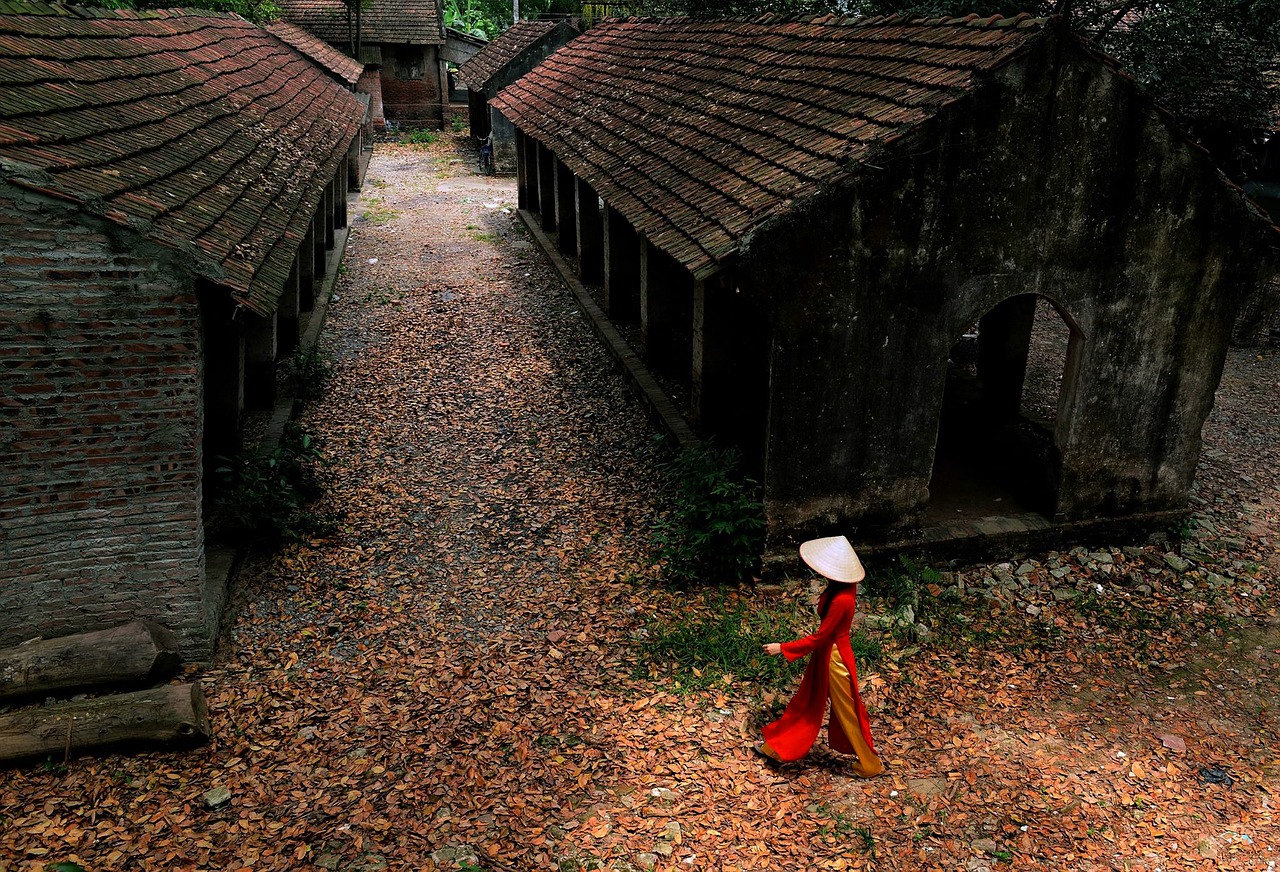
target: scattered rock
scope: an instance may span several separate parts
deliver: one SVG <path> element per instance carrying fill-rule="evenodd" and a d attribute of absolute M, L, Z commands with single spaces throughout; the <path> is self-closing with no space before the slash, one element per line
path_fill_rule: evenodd
<path fill-rule="evenodd" d="M 678 797 L 675 793 L 669 789 L 665 788 L 653 788 L 650 793 L 653 797 L 663 801 L 670 802 L 674 801 Z"/>
<path fill-rule="evenodd" d="M 1110 565 L 1114 564 L 1114 557 L 1108 552 L 1093 552 L 1088 554 L 1088 557 L 1094 562 L 1101 565 Z"/>
<path fill-rule="evenodd" d="M 654 843 L 653 850 L 654 853 L 663 857 L 669 857 L 673 852 L 673 846 L 671 842 L 664 840 L 659 840 Z"/>
<path fill-rule="evenodd" d="M 1027 576 L 1035 572 L 1035 566 L 1028 562 L 1023 562 L 1018 568 L 1015 575 L 1022 576 Z"/>
<path fill-rule="evenodd" d="M 1166 565 L 1174 571 L 1178 573 L 1186 572 L 1192 566 L 1189 562 L 1178 555 L 1171 552 L 1163 555 L 1163 559 Z"/>
<path fill-rule="evenodd" d="M 922 797 L 940 796 L 945 792 L 948 782 L 947 777 L 929 777 L 907 779 L 907 789 L 913 796 Z"/>
<path fill-rule="evenodd" d="M 680 823 L 675 821 L 668 822 L 663 832 L 663 839 L 677 844 L 681 841 L 682 835 L 682 829 Z"/>
<path fill-rule="evenodd" d="M 473 847 L 468 845 L 460 845 L 458 846 L 447 846 L 432 852 L 431 857 L 436 864 L 447 863 L 478 865 L 479 861 Z"/>
<path fill-rule="evenodd" d="M 1184 739 L 1179 736 L 1172 734 L 1163 734 L 1158 737 L 1165 748 L 1179 752 L 1186 752 L 1186 746 Z"/>
<path fill-rule="evenodd" d="M 998 845 L 993 839 L 987 838 L 982 838 L 971 841 L 971 849 L 978 853 L 983 853 L 994 856 L 998 849 Z"/>
<path fill-rule="evenodd" d="M 636 865 L 642 869 L 653 869 L 656 865 L 659 859 L 658 855 L 650 852 L 644 852 L 636 855 L 635 860 Z"/>
<path fill-rule="evenodd" d="M 341 863 L 341 859 L 337 854 L 327 853 L 318 857 L 315 864 L 318 868 L 334 872 L 339 869 Z"/>
<path fill-rule="evenodd" d="M 209 790 L 203 794 L 203 802 L 205 807 L 210 810 L 218 808 L 226 804 L 230 801 L 232 795 L 229 789 L 224 786 L 219 786 Z"/>
<path fill-rule="evenodd" d="M 388 863 L 385 857 L 379 854 L 374 853 L 370 853 L 362 856 L 355 864 L 350 867 L 350 872 L 383 872 L 388 868 Z M 473 851 L 469 862 L 474 864 L 476 859 Z"/>
<path fill-rule="evenodd" d="M 1065 602 L 1074 599 L 1079 595 L 1076 590 L 1064 588 L 1057 588 L 1052 590 L 1052 595 L 1055 601 L 1060 602 Z"/>

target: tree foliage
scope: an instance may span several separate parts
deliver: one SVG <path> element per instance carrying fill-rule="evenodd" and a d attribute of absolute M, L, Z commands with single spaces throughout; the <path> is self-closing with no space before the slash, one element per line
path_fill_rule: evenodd
<path fill-rule="evenodd" d="M 215 11 L 235 13 L 251 21 L 259 23 L 275 19 L 280 15 L 280 9 L 270 0 L 200 0 L 185 4 L 167 0 L 76 0 L 77 5 L 113 9 L 135 9 L 140 10 L 170 8 L 183 5 Z"/>

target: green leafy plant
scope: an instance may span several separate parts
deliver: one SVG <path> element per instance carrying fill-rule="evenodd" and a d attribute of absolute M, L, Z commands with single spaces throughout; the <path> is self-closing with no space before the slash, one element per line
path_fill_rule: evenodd
<path fill-rule="evenodd" d="M 215 528 L 233 539 L 271 546 L 286 540 L 330 533 L 334 526 L 333 520 L 309 510 L 308 506 L 323 493 L 315 469 L 325 461 L 310 435 L 299 428 L 288 428 L 280 446 L 271 452 L 256 451 L 244 452 L 230 458 L 219 458 L 213 512 Z"/>
<path fill-rule="evenodd" d="M 486 10 L 484 4 L 470 0 L 444 0 L 443 9 L 446 26 L 483 39 L 492 39 L 503 29 L 501 24 Z"/>
<path fill-rule="evenodd" d="M 407 140 L 410 144 L 425 146 L 431 145 L 438 141 L 439 136 L 435 131 L 424 129 L 420 129 L 412 132 L 408 135 Z"/>
<path fill-rule="evenodd" d="M 295 397 L 304 402 L 310 402 L 322 396 L 332 375 L 332 362 L 328 355 L 316 346 L 300 349 L 289 362 L 287 372 Z"/>
<path fill-rule="evenodd" d="M 465 132 L 468 126 L 467 118 L 460 114 L 454 114 L 450 120 L 450 125 L 451 131 L 455 134 L 460 134 Z"/>
<path fill-rule="evenodd" d="M 731 450 L 720 451 L 710 447 L 687 449 L 661 468 L 662 481 L 673 506 L 655 525 L 653 539 L 666 581 L 677 584 L 688 584 L 699 580 L 711 582 L 735 582 L 748 577 L 757 564 L 762 545 L 764 526 L 762 505 L 757 484 L 739 474 L 737 453 Z"/>

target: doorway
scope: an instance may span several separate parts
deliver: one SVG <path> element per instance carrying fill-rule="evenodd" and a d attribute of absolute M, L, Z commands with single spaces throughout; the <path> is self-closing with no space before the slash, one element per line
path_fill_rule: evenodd
<path fill-rule="evenodd" d="M 1056 507 L 1061 466 L 1057 437 L 1062 418 L 1070 403 L 1083 336 L 1069 316 L 1047 297 L 1025 293 L 1000 302 L 969 327 L 950 350 L 924 523 L 932 525 L 1034 512 L 1052 518 Z"/>

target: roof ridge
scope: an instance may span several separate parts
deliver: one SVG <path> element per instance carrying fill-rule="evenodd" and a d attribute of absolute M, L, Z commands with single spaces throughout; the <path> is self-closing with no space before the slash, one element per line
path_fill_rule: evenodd
<path fill-rule="evenodd" d="M 934 17 L 896 13 L 859 17 L 830 12 L 817 15 L 810 13 L 781 14 L 772 11 L 757 15 L 731 16 L 691 15 L 669 16 L 621 16 L 602 19 L 596 24 L 641 24 L 722 23 L 767 25 L 796 24 L 808 24 L 841 27 L 863 27 L 888 25 L 909 26 L 924 26 L 979 27 L 999 29 L 1023 28 L 1028 29 L 1047 26 L 1055 16 L 1037 17 L 1025 12 L 1012 16 L 995 15 L 983 17 L 973 13 L 962 17 Z"/>
<path fill-rule="evenodd" d="M 176 18 L 244 19 L 236 13 L 199 7 L 176 7 L 152 9 L 135 9 L 80 6 L 72 3 L 48 2 L 41 0 L 0 0 L 0 15 L 60 16 L 85 19 L 150 20 Z"/>

